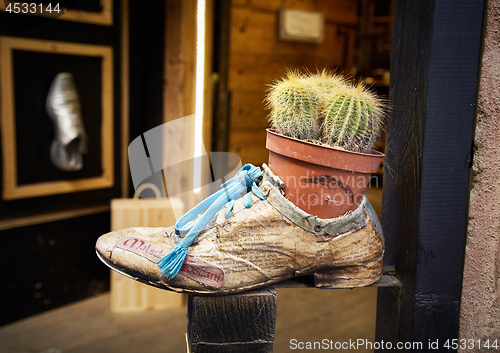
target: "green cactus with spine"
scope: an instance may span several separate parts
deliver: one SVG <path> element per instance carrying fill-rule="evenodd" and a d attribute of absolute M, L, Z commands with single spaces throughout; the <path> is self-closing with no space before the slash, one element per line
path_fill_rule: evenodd
<path fill-rule="evenodd" d="M 333 72 L 326 69 L 324 69 L 320 72 L 313 74 L 308 73 L 305 77 L 316 89 L 318 95 L 323 96 L 321 95 L 329 94 L 336 89 L 343 86 L 347 82 L 345 78 L 339 75 L 334 74 Z"/>
<path fill-rule="evenodd" d="M 318 102 L 318 95 L 315 88 L 303 75 L 296 71 L 287 71 L 285 77 L 280 81 L 275 82 L 266 98 L 267 106 L 271 111 L 269 119 L 272 123 L 272 127 L 276 129 L 278 133 L 291 137 L 306 140 L 316 140 L 320 138 L 321 121 L 318 118 L 319 109 Z"/>
<path fill-rule="evenodd" d="M 325 70 L 320 73 L 304 75 L 297 71 L 288 71 L 285 77 L 280 81 L 276 81 L 270 90 L 266 98 L 267 106 L 271 111 L 269 117 L 272 127 L 279 133 L 287 136 L 357 152 L 372 153 L 374 143 L 378 138 L 383 127 L 383 121 L 385 113 L 384 101 L 371 92 L 362 84 L 354 85 L 342 77 Z"/>
<path fill-rule="evenodd" d="M 322 126 L 322 140 L 325 144 L 342 148 L 355 152 L 370 153 L 373 149 L 374 142 L 378 139 L 383 126 L 383 119 L 384 113 L 383 102 L 374 94 L 367 90 L 363 84 L 353 85 L 348 84 L 323 96 L 324 107 L 323 114 L 324 118 Z"/>

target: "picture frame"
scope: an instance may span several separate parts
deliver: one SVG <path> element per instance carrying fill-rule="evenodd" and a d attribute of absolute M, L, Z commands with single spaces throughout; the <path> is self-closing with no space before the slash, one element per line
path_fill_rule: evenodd
<path fill-rule="evenodd" d="M 29 15 L 50 18 L 62 20 L 100 25 L 113 26 L 113 0 L 100 0 L 101 8 L 100 12 L 94 11 L 90 11 L 61 7 L 62 14 L 45 11 L 41 10 L 35 5 L 35 11 L 29 11 L 23 12 L 22 10 L 18 13 Z M 22 3 L 21 1 L 7 0 L 0 0 L 0 11 L 6 12 L 8 6 L 10 5 Z M 39 3 L 29 3 L 30 5 L 35 4 L 39 6 Z"/>
<path fill-rule="evenodd" d="M 82 191 L 114 187 L 114 138 L 113 123 L 114 119 L 113 64 L 113 48 L 107 46 L 34 39 L 4 36 L 0 36 L 0 113 L 2 152 L 2 176 L 3 182 L 2 199 L 11 200 L 70 193 Z M 89 59 L 89 63 L 93 63 L 96 81 L 101 87 L 95 87 L 95 91 L 101 93 L 89 104 L 97 107 L 99 117 L 96 121 L 100 124 L 94 128 L 98 131 L 100 146 L 96 147 L 99 162 L 98 171 L 88 177 L 56 180 L 46 180 L 36 181 L 37 175 L 24 182 L 19 181 L 20 171 L 18 162 L 31 157 L 18 155 L 19 146 L 17 141 L 16 120 L 26 121 L 31 117 L 16 116 L 16 101 L 15 92 L 22 92 L 22 87 L 14 88 L 14 67 L 15 63 L 14 52 L 19 57 L 20 53 L 34 53 L 34 55 L 49 55 L 50 59 L 62 62 L 67 59 L 73 58 L 81 60 Z M 38 69 L 35 62 L 33 70 L 45 72 L 43 66 Z M 16 65 L 17 72 L 22 69 L 23 65 Z M 39 174 L 36 170 L 29 174 Z"/>

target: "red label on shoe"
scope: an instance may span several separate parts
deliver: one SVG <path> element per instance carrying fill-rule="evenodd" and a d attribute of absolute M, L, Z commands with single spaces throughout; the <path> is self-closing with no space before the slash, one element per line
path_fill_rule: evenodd
<path fill-rule="evenodd" d="M 188 254 L 178 274 L 187 277 L 200 283 L 214 288 L 218 288 L 222 287 L 224 276 L 224 272 L 220 269 L 203 260 Z M 166 248 L 158 244 L 149 242 L 133 237 L 126 237 L 121 239 L 117 242 L 116 247 L 124 250 L 132 252 L 149 260 L 156 263 L 164 256 L 168 254 L 169 250 Z"/>
<path fill-rule="evenodd" d="M 164 256 L 168 254 L 168 250 L 160 245 L 135 238 L 131 237 L 126 237 L 118 240 L 116 247 L 124 250 L 129 251 L 148 259 L 151 261 L 156 263 L 158 261 Z"/>
<path fill-rule="evenodd" d="M 187 255 L 185 260 L 179 272 L 181 274 L 187 277 L 205 285 L 215 288 L 221 288 L 223 283 L 224 277 L 224 272 L 220 269 L 201 259 L 188 255 Z"/>

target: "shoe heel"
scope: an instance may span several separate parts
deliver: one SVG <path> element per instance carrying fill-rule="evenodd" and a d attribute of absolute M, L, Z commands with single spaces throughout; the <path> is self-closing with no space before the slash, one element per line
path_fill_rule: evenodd
<path fill-rule="evenodd" d="M 373 260 L 364 264 L 354 266 L 334 268 L 319 272 L 314 273 L 313 275 L 315 287 L 324 289 L 347 288 L 361 287 L 369 285 L 379 280 L 383 273 L 383 255 Z"/>

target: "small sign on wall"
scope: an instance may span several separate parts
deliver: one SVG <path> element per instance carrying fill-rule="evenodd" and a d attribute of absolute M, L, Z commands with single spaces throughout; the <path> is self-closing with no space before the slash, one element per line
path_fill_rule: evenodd
<path fill-rule="evenodd" d="M 322 43 L 324 40 L 325 24 L 325 19 L 322 12 L 315 12 L 286 8 L 281 8 L 279 11 L 279 40 L 318 43 Z"/>

